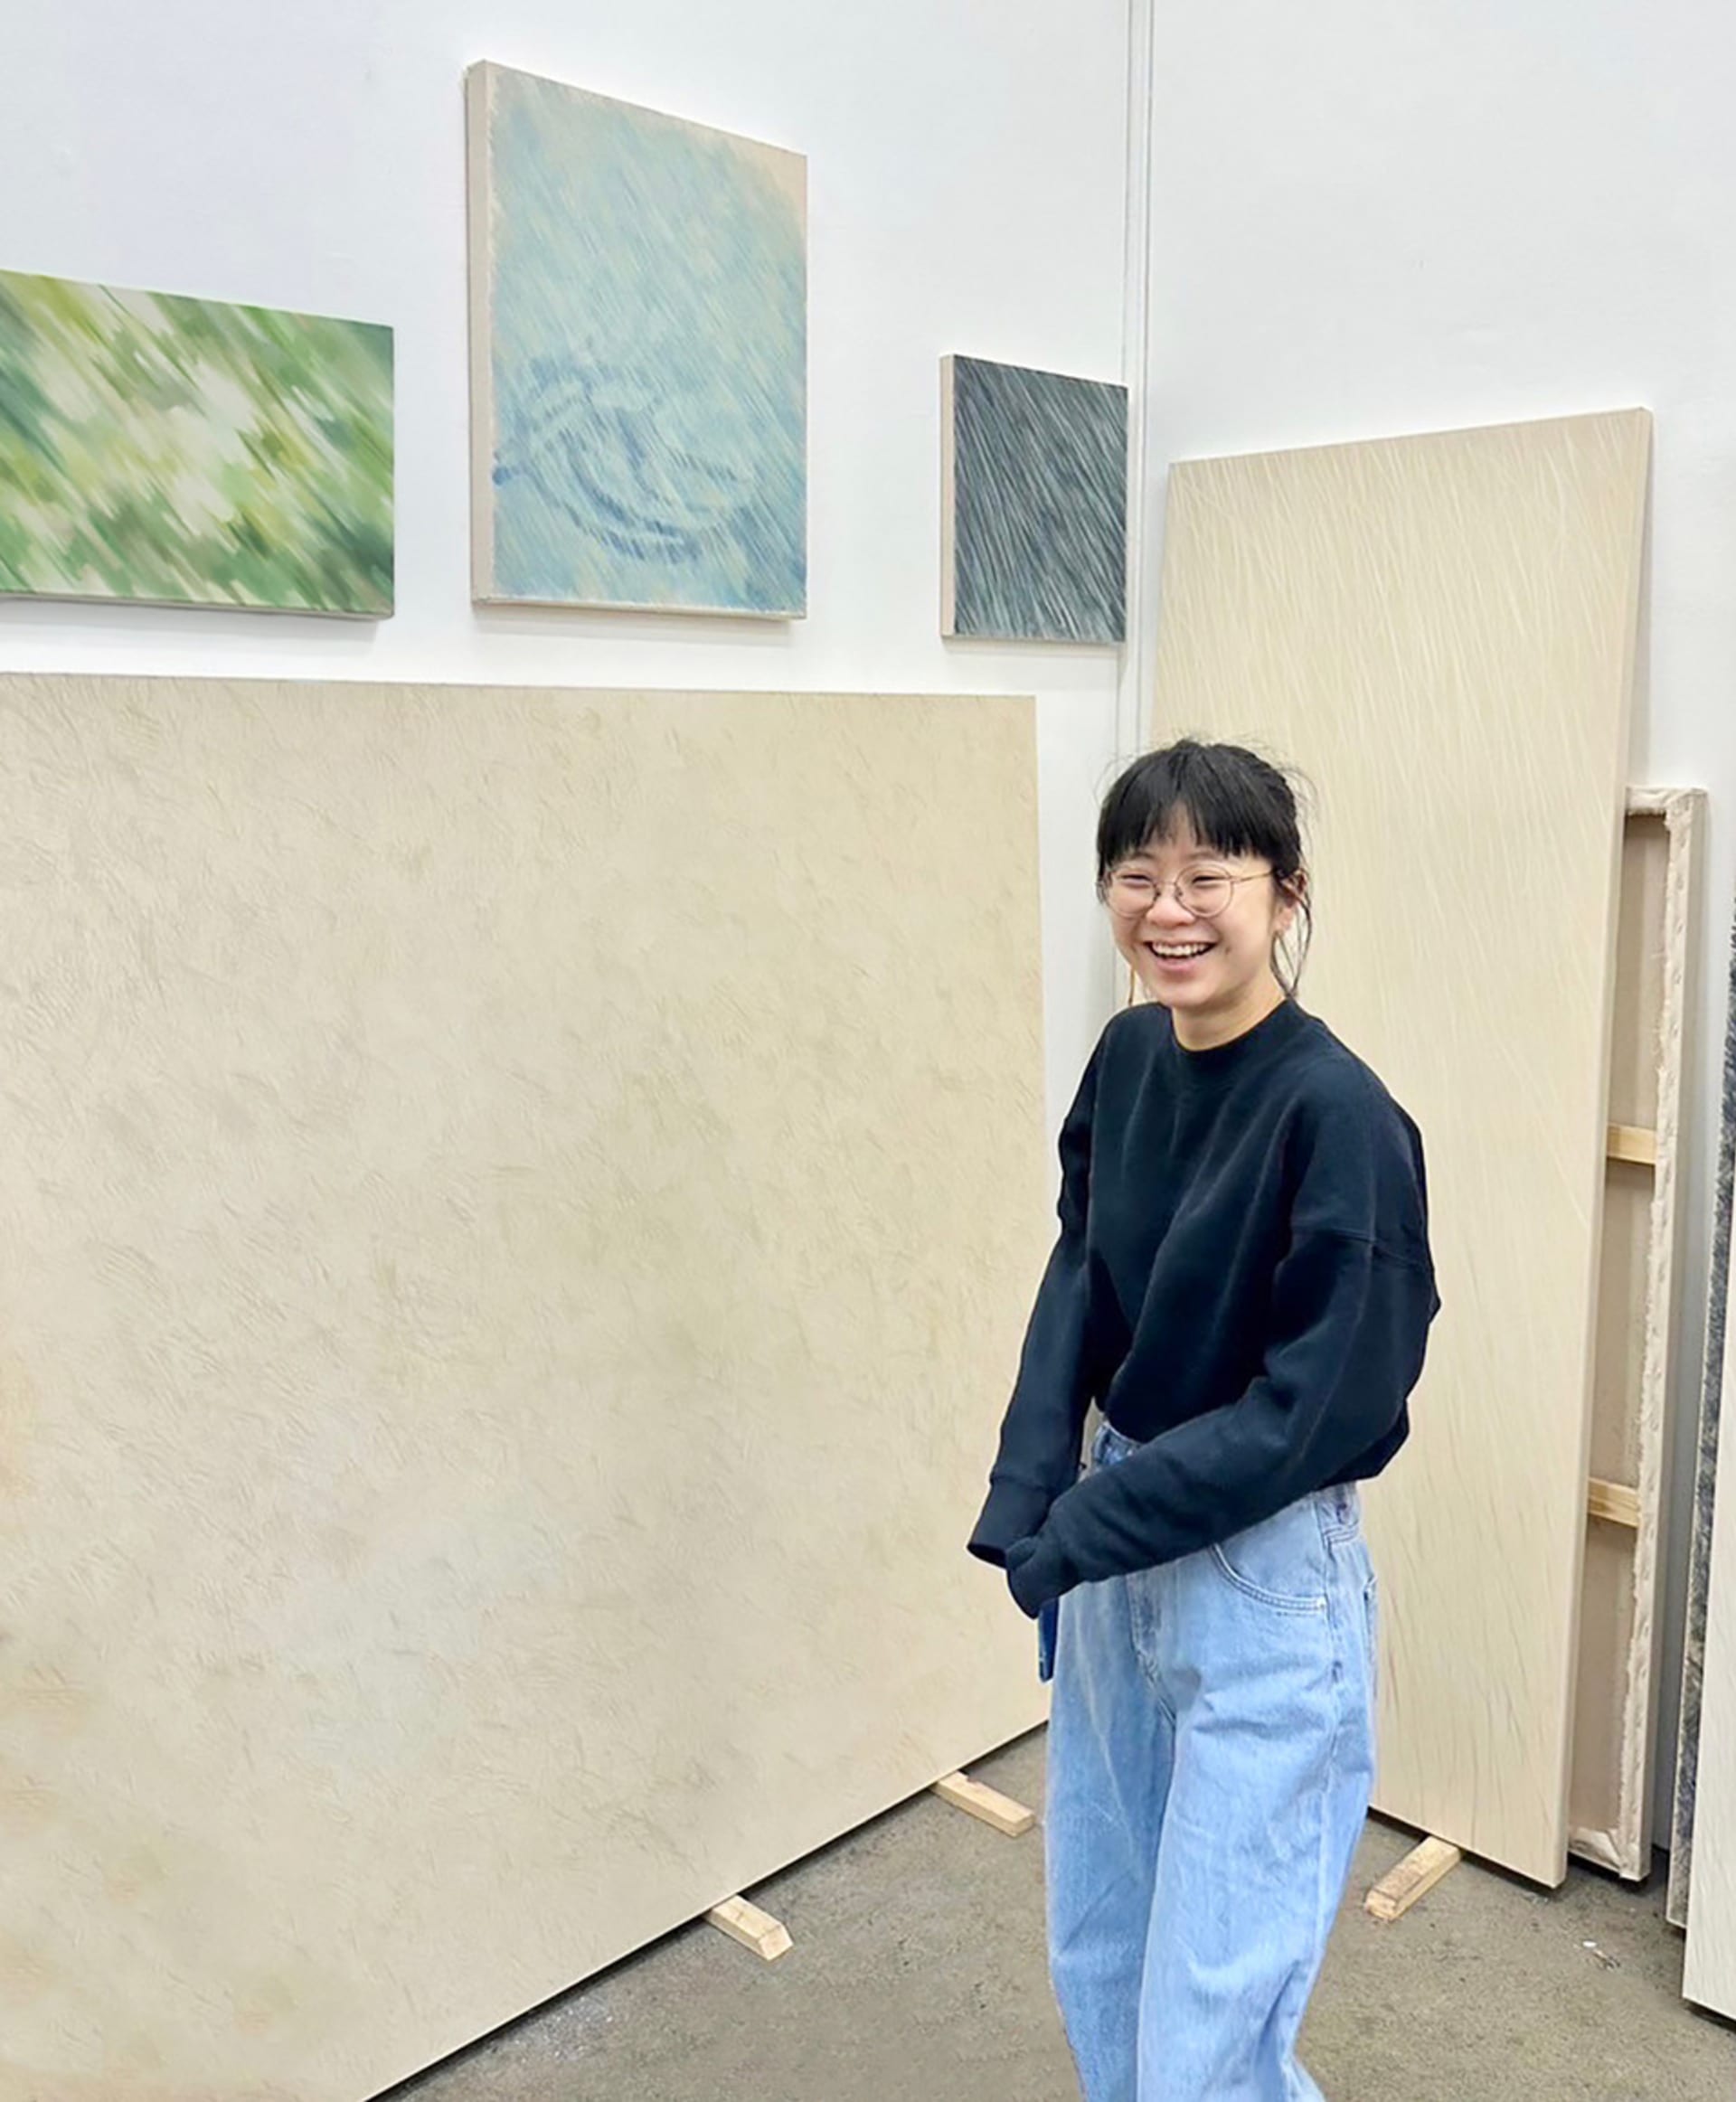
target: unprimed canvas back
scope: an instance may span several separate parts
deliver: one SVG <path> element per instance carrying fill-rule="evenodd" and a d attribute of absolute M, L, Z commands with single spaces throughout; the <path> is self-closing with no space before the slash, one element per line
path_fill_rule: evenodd
<path fill-rule="evenodd" d="M 1547 1884 L 1565 1874 L 1569 1737 L 1585 1516 L 1593 1302 L 1599 1243 L 1618 872 L 1650 423 L 1631 412 L 1176 465 L 1169 481 L 1154 725 L 1157 742 L 1188 731 L 1256 743 L 1302 768 L 1312 786 L 1316 938 L 1301 997 L 1381 1074 L 1425 1135 L 1442 1311 L 1413 1409 L 1413 1440 L 1370 1498 L 1371 1530 L 1385 1603 L 1381 1806 L 1391 1815 Z"/>
<path fill-rule="evenodd" d="M 0 682 L 0 890 L 5 911 L 0 1244 L 0 2093 L 7 2102 L 358 2102 L 1035 1724 L 1043 1712 L 1028 1625 L 964 1548 L 1052 1222 L 1043 1107 L 1033 706 L 1018 700 L 599 693 L 13 677 Z"/>

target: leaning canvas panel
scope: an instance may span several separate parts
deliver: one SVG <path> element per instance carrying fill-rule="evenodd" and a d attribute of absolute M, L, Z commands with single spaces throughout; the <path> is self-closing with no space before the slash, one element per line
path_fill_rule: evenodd
<path fill-rule="evenodd" d="M 1736 1178 L 1736 933 L 1731 934 L 1726 1029 L 1722 1075 L 1722 1107 L 1707 1307 L 1705 1353 L 1697 1431 L 1677 1760 L 1674 1795 L 1666 1917 L 1680 1928 L 1688 1925 L 1704 1685 L 1705 1651 L 1724 1383 L 1733 1182 Z"/>
<path fill-rule="evenodd" d="M 107 2102 L 358 2102 L 1040 1721 L 1030 1630 L 962 1546 L 1053 1223 L 1043 1097 L 1033 725 L 1028 700 L 665 694 L 14 678 L 0 681 L 0 876 L 9 931 L 0 1221 L 0 2097 Z"/>
<path fill-rule="evenodd" d="M 1178 465 L 1170 476 L 1154 722 L 1159 740 L 1190 731 L 1259 742 L 1300 765 L 1312 787 L 1317 934 L 1303 998 L 1382 1075 L 1425 1134 L 1443 1310 L 1413 1409 L 1413 1443 L 1370 1496 L 1372 1535 L 1385 1591 L 1382 1807 L 1407 1822 L 1548 1884 L 1565 1873 L 1569 1733 L 1585 1517 L 1592 1308 L 1604 1149 L 1615 902 L 1650 419 L 1638 411 Z M 1516 915 L 1551 929 L 1547 943 L 1507 945 Z"/>
<path fill-rule="evenodd" d="M 473 591 L 477 600 L 790 617 L 806 611 L 806 160 L 800 155 L 486 62 L 468 73 L 473 460 Z"/>
<path fill-rule="evenodd" d="M 1650 790 L 1629 794 L 1622 857 L 1604 1207 L 1593 1381 L 1590 1488 L 1569 1802 L 1571 1851 L 1634 1880 L 1652 1874 L 1652 1805 L 1666 1506 L 1664 1485 L 1676 1306 L 1680 1131 L 1694 891 L 1705 797 L 1700 790 Z"/>
<path fill-rule="evenodd" d="M 393 367 L 392 330 L 383 326 L 209 300 L 0 271 L 0 594 L 385 617 L 393 606 Z"/>
<path fill-rule="evenodd" d="M 1117 644 L 1125 638 L 1128 393 L 1125 386 L 960 356 L 942 360 L 942 633 L 951 636 Z"/>

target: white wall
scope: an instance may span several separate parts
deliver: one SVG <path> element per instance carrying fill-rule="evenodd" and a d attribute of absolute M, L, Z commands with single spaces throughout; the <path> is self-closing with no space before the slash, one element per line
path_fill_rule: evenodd
<path fill-rule="evenodd" d="M 1114 746 L 1118 653 L 943 645 L 938 636 L 939 358 L 955 350 L 1113 379 L 1122 369 L 1127 0 L 879 0 L 877 6 L 816 10 L 810 0 L 307 0 L 265 8 L 217 0 L 74 0 L 66 9 L 15 8 L 6 28 L 7 114 L 0 131 L 1 267 L 382 321 L 397 330 L 398 613 L 378 628 L 301 619 L 112 608 L 0 605 L 0 669 L 766 689 L 1034 692 L 1039 694 L 1052 1123 L 1057 1123 L 1113 993 L 1109 943 L 1091 895 L 1093 800 Z M 810 156 L 810 607 L 797 625 L 473 611 L 468 592 L 463 70 L 484 56 L 804 151 Z"/>
<path fill-rule="evenodd" d="M 1687 1539 L 1686 1464 L 1700 1372 L 1731 900 L 1736 874 L 1736 247 L 1730 236 L 1736 183 L 1736 28 L 1694 1 L 1514 0 L 1225 0 L 1184 7 L 1156 2 L 1150 285 L 1151 472 L 1144 494 L 1154 563 L 1166 460 L 1641 404 L 1656 414 L 1649 665 L 1635 732 L 1631 779 L 1711 790 L 1711 847 L 1687 1141 L 1685 1298 L 1677 1341 L 1678 1468 L 1671 1620 L 1679 1625 Z M 1549 928 L 1480 891 L 1467 868 L 1466 938 L 1486 946 L 1489 969 L 1515 969 Z M 1667 1660 L 1661 1803 L 1668 1804 L 1680 1639 Z"/>

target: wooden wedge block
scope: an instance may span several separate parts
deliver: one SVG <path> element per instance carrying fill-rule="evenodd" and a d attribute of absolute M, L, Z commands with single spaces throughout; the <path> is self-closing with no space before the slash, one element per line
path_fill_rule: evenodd
<path fill-rule="evenodd" d="M 1030 1831 L 1037 1821 L 1033 1811 L 995 1790 L 958 1773 L 935 1784 L 933 1792 L 947 1802 L 986 1823 L 1008 1837 L 1019 1837 Z"/>
<path fill-rule="evenodd" d="M 1653 1129 L 1612 1124 L 1608 1130 L 1607 1155 L 1609 1159 L 1646 1165 L 1656 1166 L 1658 1158 L 1657 1136 Z"/>
<path fill-rule="evenodd" d="M 1589 1486 L 1588 1509 L 1590 1515 L 1610 1522 L 1637 1529 L 1641 1523 L 1642 1507 L 1638 1491 L 1625 1485 L 1593 1478 Z"/>
<path fill-rule="evenodd" d="M 1463 1859 L 1461 1849 L 1432 1837 L 1425 1840 L 1370 1890 L 1364 1906 L 1371 1918 L 1390 1924 L 1401 1917 Z"/>
<path fill-rule="evenodd" d="M 768 1962 L 776 1960 L 792 1948 L 792 1938 L 782 1923 L 739 1896 L 727 1900 L 706 1914 L 705 1920 Z"/>

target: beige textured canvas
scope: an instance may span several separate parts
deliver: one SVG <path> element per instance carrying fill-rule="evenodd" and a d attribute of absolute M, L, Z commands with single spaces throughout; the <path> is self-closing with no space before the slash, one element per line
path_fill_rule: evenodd
<path fill-rule="evenodd" d="M 963 1549 L 1052 1221 L 1043 1109 L 1033 707 L 1020 700 L 638 694 L 15 678 L 0 681 L 0 871 L 6 919 L 1 1230 L 0 2097 L 19 2102 L 357 2102 L 1035 1724 L 1043 1713 L 1029 1627 Z"/>
<path fill-rule="evenodd" d="M 1169 482 L 1154 730 L 1159 741 L 1188 731 L 1257 741 L 1303 768 L 1313 784 L 1316 935 L 1303 999 L 1382 1074 L 1425 1134 L 1443 1311 L 1414 1406 L 1412 1444 L 1370 1496 L 1371 1533 L 1385 1594 L 1381 1807 L 1416 1826 L 1547 1884 L 1565 1874 L 1569 1736 L 1585 1520 L 1593 1297 L 1603 1170 L 1616 895 L 1650 420 L 1636 411 L 1176 466 Z"/>
<path fill-rule="evenodd" d="M 1609 1106 L 1611 1158 L 1607 1161 L 1590 1462 L 1591 1476 L 1570 1789 L 1571 1849 L 1634 1880 L 1652 1873 L 1652 1802 L 1666 1502 L 1663 1492 L 1676 1301 L 1678 1155 L 1694 873 L 1706 798 L 1700 790 L 1650 790 L 1629 795 L 1622 855 Z"/>

